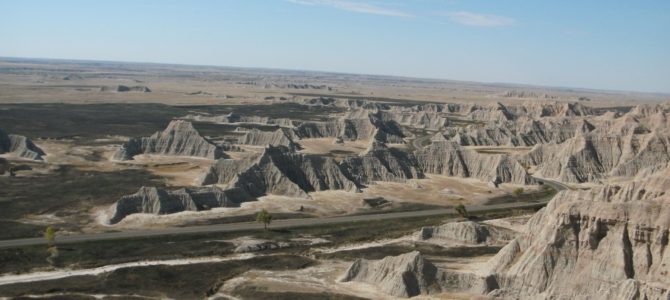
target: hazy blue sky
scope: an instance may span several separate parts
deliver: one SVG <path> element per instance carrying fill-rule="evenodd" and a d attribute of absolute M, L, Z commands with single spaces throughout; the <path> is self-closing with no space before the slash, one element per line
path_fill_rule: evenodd
<path fill-rule="evenodd" d="M 526 0 L 260 0 L 186 1 L 96 0 L 66 1 L 0 0 L 0 56 L 112 60 L 298 69 L 410 76 L 491 82 L 527 83 L 544 85 L 629 90 L 670 92 L 670 1 Z"/>

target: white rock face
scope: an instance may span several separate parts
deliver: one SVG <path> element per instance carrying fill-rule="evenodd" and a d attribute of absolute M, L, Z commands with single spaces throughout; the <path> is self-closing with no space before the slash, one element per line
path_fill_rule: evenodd
<path fill-rule="evenodd" d="M 269 145 L 276 146 L 285 146 L 293 149 L 299 147 L 293 141 L 289 134 L 287 134 L 282 128 L 270 132 L 266 131 L 262 131 L 257 129 L 253 129 L 247 132 L 240 138 L 238 142 L 239 144 L 248 145 L 265 146 Z"/>
<path fill-rule="evenodd" d="M 24 136 L 11 134 L 7 134 L 0 129 L 0 154 L 7 153 L 12 153 L 22 158 L 34 160 L 43 160 L 42 156 L 46 155 L 43 150 L 38 147 L 28 138 Z"/>
<path fill-rule="evenodd" d="M 506 229 L 484 224 L 480 224 L 472 221 L 467 221 L 463 222 L 453 222 L 438 226 L 426 227 L 422 228 L 416 235 L 416 240 L 444 246 L 451 246 L 463 244 L 468 245 L 488 244 L 489 245 L 509 242 L 516 235 L 513 231 Z"/>
<path fill-rule="evenodd" d="M 218 207 L 238 207 L 241 202 L 248 201 L 254 199 L 243 191 L 238 189 L 232 189 L 222 190 L 215 187 L 178 189 L 172 191 L 154 187 L 142 187 L 137 193 L 121 197 L 113 207 L 113 215 L 110 219 L 111 224 L 117 223 L 128 215 L 136 213 L 167 214 L 185 211 L 195 211 L 206 210 Z"/>
<path fill-rule="evenodd" d="M 378 261 L 374 261 L 363 259 L 356 260 L 347 271 L 341 281 L 345 282 L 352 281 L 363 282 L 377 286 L 380 290 L 390 295 L 397 297 L 410 297 L 425 294 L 433 293 L 441 291 L 441 287 L 435 284 L 438 279 L 438 269 L 431 263 L 423 258 L 418 251 L 412 252 L 393 257 L 390 256 Z"/>
<path fill-rule="evenodd" d="M 450 139 L 455 141 L 464 146 L 532 146 L 537 144 L 554 143 L 561 143 L 577 135 L 589 132 L 595 129 L 595 126 L 584 119 L 578 118 L 550 118 L 532 119 L 525 117 L 512 121 L 496 122 L 488 123 L 484 125 L 469 125 L 464 128 L 459 128 L 452 133 L 453 135 Z"/>
<path fill-rule="evenodd" d="M 403 182 L 408 179 L 419 178 L 424 178 L 423 172 L 418 167 L 418 163 L 412 154 L 397 149 L 389 148 L 384 144 L 374 140 L 368 150 L 360 156 L 348 157 L 340 163 L 352 179 L 360 185 L 370 183 L 374 181 L 390 181 Z"/>
<path fill-rule="evenodd" d="M 535 175 L 542 177 L 553 178 L 568 182 L 584 182 L 597 181 L 611 177 L 633 177 L 641 173 L 649 173 L 664 167 L 670 160 L 670 120 L 668 116 L 670 112 L 670 103 L 660 105 L 642 105 L 621 116 L 612 113 L 592 118 L 595 129 L 591 130 L 579 130 L 573 137 L 562 142 L 555 140 L 549 143 L 536 145 L 527 155 L 522 156 L 518 159 L 526 166 L 536 166 Z"/>
<path fill-rule="evenodd" d="M 201 185 L 223 185 L 223 192 L 228 194 L 227 200 L 238 203 L 269 194 L 308 198 L 310 192 L 329 190 L 342 190 L 357 193 L 363 185 L 375 181 L 402 181 L 412 178 L 422 178 L 423 174 L 416 166 L 416 161 L 411 154 L 396 149 L 388 148 L 384 144 L 376 143 L 362 156 L 346 159 L 340 163 L 329 157 L 298 153 L 286 147 L 280 146 L 269 146 L 259 155 L 240 160 L 224 159 L 217 160 L 200 180 Z M 164 213 L 165 209 L 160 209 L 146 203 L 181 203 L 169 195 L 174 192 L 145 188 L 139 193 L 122 198 L 117 204 L 118 217 L 113 220 L 116 222 L 131 213 Z M 168 213 L 186 210 L 195 210 L 191 204 L 175 204 L 173 209 L 167 209 Z M 136 204 L 138 208 L 127 208 Z M 228 204 L 221 204 L 213 207 L 225 206 Z"/>
<path fill-rule="evenodd" d="M 442 106 L 433 105 L 427 107 L 421 106 L 413 107 L 409 109 L 402 107 L 395 106 L 391 108 L 391 110 L 383 112 L 384 118 L 393 120 L 401 125 L 411 127 L 432 130 L 438 130 L 443 128 L 448 125 L 448 118 L 442 111 Z"/>
<path fill-rule="evenodd" d="M 267 147 L 261 155 L 242 160 L 221 159 L 217 161 L 201 179 L 201 185 L 218 184 L 230 184 L 234 183 L 239 186 L 248 186 L 256 188 L 267 193 L 305 197 L 308 192 L 334 189 L 339 190 L 356 191 L 365 184 L 375 181 L 403 181 L 414 178 L 424 178 L 423 173 L 417 167 L 417 163 L 412 154 L 399 150 L 387 147 L 383 143 L 373 142 L 370 148 L 360 156 L 346 158 L 340 164 L 331 158 L 322 156 L 297 153 L 286 147 Z"/>
<path fill-rule="evenodd" d="M 571 299 L 668 299 L 670 295 L 670 257 L 667 253 L 670 223 L 670 195 L 666 192 L 670 183 L 670 169 L 666 168 L 653 175 L 631 182 L 618 185 L 608 185 L 584 191 L 561 191 L 548 205 L 530 220 L 524 232 L 500 251 L 490 262 L 490 274 L 494 276 L 499 287 L 490 295 L 507 298 L 536 299 L 550 298 Z"/>
<path fill-rule="evenodd" d="M 336 120 L 323 122 L 303 122 L 294 129 L 295 135 L 300 138 L 312 138 L 335 137 L 344 141 L 363 140 L 374 139 L 386 143 L 404 143 L 405 133 L 397 122 L 391 119 L 385 118 L 386 115 L 358 109 L 349 112 L 345 115 Z"/>
<path fill-rule="evenodd" d="M 420 169 L 425 173 L 440 174 L 449 176 L 468 177 L 472 177 L 481 179 L 485 181 L 491 181 L 499 183 L 507 182 L 521 184 L 529 184 L 533 182 L 532 178 L 528 175 L 524 167 L 513 158 L 507 155 L 483 155 L 471 150 L 464 149 L 456 143 L 446 141 L 434 141 L 431 145 L 420 150 L 416 154 Z"/>
<path fill-rule="evenodd" d="M 597 132 L 578 136 L 562 144 L 553 144 L 537 145 L 525 156 L 520 159 L 525 165 L 538 166 L 536 174 L 542 177 L 555 178 L 567 182 L 581 182 L 594 181 L 601 178 L 616 176 L 633 177 L 646 169 L 656 169 L 670 162 L 670 134 L 655 131 L 650 133 L 638 134 L 630 134 L 626 136 L 616 135 L 604 135 Z"/>
<path fill-rule="evenodd" d="M 133 156 L 141 154 L 154 154 L 201 157 L 212 159 L 216 159 L 224 157 L 224 153 L 220 146 L 215 145 L 200 135 L 190 122 L 179 120 L 171 121 L 164 131 L 154 133 L 151 137 L 132 138 L 122 146 L 122 148 L 115 153 L 113 159 L 118 160 L 130 160 Z"/>
<path fill-rule="evenodd" d="M 282 195 L 300 197 L 308 197 L 308 192 L 327 190 L 335 190 L 358 191 L 358 186 L 333 158 L 297 153 L 285 147 L 268 146 L 260 156 L 245 160 L 219 160 L 203 178 L 202 184 L 226 184 L 237 187 L 246 191 L 251 195 L 258 197 L 267 194 Z"/>

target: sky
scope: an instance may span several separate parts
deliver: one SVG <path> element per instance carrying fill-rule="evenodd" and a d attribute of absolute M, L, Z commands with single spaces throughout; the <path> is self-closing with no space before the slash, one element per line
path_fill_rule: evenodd
<path fill-rule="evenodd" d="M 151 0 L 20 0 L 0 0 L 0 57 L 55 58 L 273 68 L 403 76 L 471 81 L 670 93 L 670 0 L 396 0 Z"/>

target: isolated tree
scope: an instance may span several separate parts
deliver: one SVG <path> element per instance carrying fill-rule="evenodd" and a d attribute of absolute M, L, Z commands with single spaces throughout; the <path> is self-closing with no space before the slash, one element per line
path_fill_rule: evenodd
<path fill-rule="evenodd" d="M 514 190 L 513 193 L 514 195 L 518 197 L 519 196 L 524 192 L 524 189 L 522 188 L 518 188 Z"/>
<path fill-rule="evenodd" d="M 468 218 L 469 216 L 469 215 L 464 205 L 463 204 L 459 204 L 454 207 L 454 208 L 459 215 L 464 218 Z"/>
<path fill-rule="evenodd" d="M 256 221 L 256 222 L 265 224 L 264 225 L 264 229 L 268 229 L 267 228 L 271 222 L 273 217 L 267 210 L 263 209 L 257 214 Z"/>
<path fill-rule="evenodd" d="M 44 237 L 47 242 L 48 247 L 56 246 L 55 245 L 55 230 L 52 226 L 48 226 L 45 231 L 44 233 Z"/>
<path fill-rule="evenodd" d="M 48 226 L 45 230 L 44 234 L 44 238 L 46 239 L 48 247 L 46 251 L 50 254 L 47 258 L 47 262 L 51 265 L 55 265 L 56 260 L 59 256 L 59 252 L 58 248 L 55 243 L 55 237 L 56 233 L 55 229 L 51 226 Z"/>

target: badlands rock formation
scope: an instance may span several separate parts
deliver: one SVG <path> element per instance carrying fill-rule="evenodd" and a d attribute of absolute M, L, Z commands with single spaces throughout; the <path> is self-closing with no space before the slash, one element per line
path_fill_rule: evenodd
<path fill-rule="evenodd" d="M 164 131 L 155 133 L 149 137 L 132 138 L 121 147 L 115 154 L 113 158 L 116 160 L 131 160 L 135 155 L 144 154 L 153 154 L 201 157 L 211 159 L 216 159 L 224 157 L 224 153 L 221 147 L 214 144 L 200 135 L 190 122 L 179 120 L 171 121 Z"/>
<path fill-rule="evenodd" d="M 113 212 L 109 223 L 117 223 L 130 214 L 140 213 L 161 214 L 167 214 L 185 211 L 195 211 L 206 210 L 218 207 L 237 207 L 242 202 L 254 199 L 239 189 L 232 189 L 222 190 L 215 187 L 193 188 L 182 189 L 170 191 L 162 188 L 150 187 L 143 187 L 136 193 L 131 195 L 123 196 L 112 208 Z"/>
<path fill-rule="evenodd" d="M 533 180 L 522 165 L 517 162 L 514 158 L 508 155 L 502 155 L 498 154 L 488 155 L 480 154 L 474 151 L 465 149 L 460 146 L 456 143 L 447 141 L 433 141 L 431 145 L 420 150 L 416 154 L 420 169 L 425 173 L 440 174 L 449 176 L 468 177 L 478 178 L 485 181 L 490 181 L 498 183 L 532 184 Z"/>
<path fill-rule="evenodd" d="M 469 125 L 463 128 L 456 128 L 449 134 L 452 140 L 457 142 L 461 145 L 468 146 L 533 146 L 537 144 L 554 143 L 561 143 L 580 134 L 588 133 L 596 127 L 584 119 L 563 117 L 558 119 L 554 118 L 544 118 L 537 120 L 525 117 L 520 118 L 515 121 L 505 121 L 501 123 L 492 122 L 482 125 Z"/>
<path fill-rule="evenodd" d="M 424 178 L 424 174 L 418 167 L 418 163 L 413 155 L 404 151 L 388 147 L 381 142 L 373 141 L 371 145 L 366 152 L 358 156 L 347 157 L 341 164 L 346 171 L 354 180 L 360 184 L 366 184 L 375 181 L 403 181 L 414 178 Z"/>
<path fill-rule="evenodd" d="M 529 101 L 519 105 L 507 105 L 500 103 L 493 105 L 472 105 L 467 113 L 466 118 L 474 121 L 493 122 L 502 122 L 514 120 L 521 117 L 527 117 L 535 119 L 546 117 L 566 117 L 585 116 L 594 114 L 592 110 L 578 103 L 562 102 Z M 457 109 L 463 111 L 459 108 Z"/>
<path fill-rule="evenodd" d="M 266 117 L 254 116 L 245 116 L 234 113 L 228 113 L 230 114 L 212 116 L 206 115 L 188 115 L 183 117 L 182 119 L 190 120 L 195 121 L 222 124 L 253 124 L 276 125 L 281 127 L 285 127 L 290 128 L 294 127 L 292 120 L 285 118 L 279 118 L 275 119 Z"/>
<path fill-rule="evenodd" d="M 670 169 L 666 169 L 628 183 L 607 185 L 584 191 L 562 191 L 543 209 L 530 220 L 523 234 L 508 244 L 489 263 L 491 272 L 500 288 L 492 292 L 492 296 L 508 298 L 535 299 L 559 298 L 564 299 L 668 299 L 670 295 L 670 257 L 667 253 L 670 224 L 670 194 L 666 193 L 670 182 Z"/>
<path fill-rule="evenodd" d="M 354 191 L 363 186 L 374 181 L 403 181 L 414 178 L 424 178 L 423 173 L 417 167 L 417 162 L 412 154 L 397 149 L 389 148 L 381 142 L 373 142 L 367 151 L 359 156 L 348 157 L 338 164 L 333 158 L 292 152 L 291 148 L 268 146 L 261 155 L 241 160 L 222 159 L 217 161 L 202 178 L 201 184 L 228 184 L 235 181 L 239 185 L 246 185 L 256 187 L 263 191 L 269 193 L 294 196 L 305 196 L 307 192 L 332 189 Z M 288 183 L 278 179 L 287 179 L 300 187 L 298 191 L 288 186 L 276 187 Z M 276 179 L 271 175 L 267 175 L 262 178 L 250 175 L 259 173 L 259 169 L 264 173 L 274 173 L 279 172 Z M 239 182 L 244 179 L 249 181 Z"/>
<path fill-rule="evenodd" d="M 47 155 L 28 138 L 24 136 L 11 134 L 6 133 L 0 129 L 0 154 L 7 153 L 11 153 L 21 158 L 36 160 L 43 160 L 42 155 Z"/>
<path fill-rule="evenodd" d="M 225 184 L 236 187 L 246 191 L 250 195 L 257 197 L 269 194 L 303 197 L 308 197 L 309 192 L 328 190 L 336 190 L 357 191 L 359 187 L 335 160 L 329 157 L 309 155 L 293 152 L 289 148 L 281 146 L 268 146 L 258 157 L 250 159 L 237 161 L 229 160 L 218 161 L 203 178 L 202 184 Z"/>
<path fill-rule="evenodd" d="M 442 275 L 436 267 L 430 262 L 423 258 L 418 251 L 412 252 L 393 257 L 390 256 L 378 261 L 374 261 L 363 259 L 359 259 L 354 262 L 346 272 L 341 281 L 345 282 L 354 281 L 367 283 L 375 286 L 382 291 L 390 295 L 397 297 L 410 297 L 425 294 L 440 292 L 441 288 L 437 283 Z"/>
<path fill-rule="evenodd" d="M 295 128 L 295 133 L 298 138 L 312 138 L 335 137 L 346 141 L 375 139 L 382 142 L 389 143 L 404 143 L 405 134 L 399 124 L 392 120 L 385 120 L 378 114 L 370 113 L 364 110 L 355 110 L 348 113 L 344 116 L 334 121 L 318 122 L 304 122 Z"/>
<path fill-rule="evenodd" d="M 417 167 L 417 162 L 411 154 L 395 149 L 389 148 L 378 142 L 372 145 L 368 151 L 361 156 L 348 158 L 339 163 L 332 158 L 328 157 L 298 153 L 287 147 L 281 146 L 267 146 L 261 154 L 238 160 L 228 159 L 219 159 L 214 163 L 200 180 L 200 185 L 219 185 L 226 191 L 231 188 L 244 194 L 236 193 L 232 195 L 240 195 L 242 199 L 227 198 L 235 202 L 249 201 L 248 197 L 260 197 L 269 194 L 308 198 L 310 192 L 329 190 L 342 190 L 352 192 L 357 192 L 366 184 L 376 181 L 402 181 L 412 178 L 423 178 L 423 174 Z M 137 212 L 159 212 L 156 210 L 137 210 Z M 124 209 L 125 214 L 118 214 L 124 216 L 133 211 Z M 176 206 L 183 207 L 185 211 L 191 209 L 185 206 Z M 137 199 L 136 195 L 130 198 Z"/>
<path fill-rule="evenodd" d="M 394 121 L 401 125 L 416 128 L 432 130 L 438 130 L 448 126 L 448 118 L 442 111 L 442 107 L 435 105 L 431 107 L 418 106 L 408 109 L 395 106 L 389 111 L 384 111 L 383 114 L 385 119 L 389 119 Z"/>
<path fill-rule="evenodd" d="M 461 244 L 469 245 L 486 244 L 497 244 L 509 242 L 516 235 L 510 230 L 493 226 L 470 221 L 464 222 L 453 222 L 438 226 L 425 227 L 420 230 L 417 235 L 416 240 L 444 246 L 453 246 Z"/>
<path fill-rule="evenodd" d="M 276 146 L 284 146 L 293 149 L 299 148 L 299 145 L 295 143 L 287 132 L 281 128 L 270 132 L 266 131 L 262 131 L 257 129 L 253 129 L 247 132 L 241 137 L 239 139 L 238 143 L 241 144 L 246 145 L 265 146 L 269 145 Z"/>
<path fill-rule="evenodd" d="M 568 182 L 578 182 L 597 181 L 604 178 L 620 176 L 625 177 L 633 177 L 642 172 L 652 172 L 664 166 L 670 161 L 670 123 L 667 116 L 670 111 L 669 104 L 653 106 L 638 106 L 628 113 L 619 117 L 612 115 L 603 116 L 596 121 L 599 126 L 591 132 L 579 134 L 561 144 L 553 143 L 537 145 L 526 155 L 519 159 L 524 165 L 537 167 L 536 174 L 541 177 L 554 178 Z"/>

